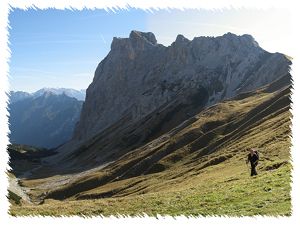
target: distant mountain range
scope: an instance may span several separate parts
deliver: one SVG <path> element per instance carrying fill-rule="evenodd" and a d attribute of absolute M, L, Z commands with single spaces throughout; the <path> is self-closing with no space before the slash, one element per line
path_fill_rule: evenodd
<path fill-rule="evenodd" d="M 66 89 L 62 88 L 58 89 L 50 88 L 44 88 L 34 93 L 30 93 L 18 91 L 10 93 L 10 100 L 9 109 L 10 115 L 9 119 L 10 133 L 10 142 L 16 144 L 23 144 L 36 146 L 38 147 L 53 148 L 64 143 L 69 140 L 72 135 L 75 124 L 78 122 L 83 101 L 79 99 L 84 99 L 85 95 L 84 91 L 78 91 L 71 89 Z"/>
<path fill-rule="evenodd" d="M 85 100 L 86 90 L 84 89 L 78 90 L 67 88 L 43 88 L 35 92 L 31 93 L 26 92 L 22 91 L 11 91 L 10 94 L 10 102 L 13 103 L 17 101 L 32 97 L 34 98 L 38 97 L 42 95 L 46 92 L 51 92 L 52 94 L 59 95 L 64 94 L 70 97 L 73 97 L 77 99 L 78 100 L 83 101 Z"/>

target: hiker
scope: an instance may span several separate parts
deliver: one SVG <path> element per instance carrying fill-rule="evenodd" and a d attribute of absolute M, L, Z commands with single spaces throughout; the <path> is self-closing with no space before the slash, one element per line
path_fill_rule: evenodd
<path fill-rule="evenodd" d="M 248 164 L 250 161 L 251 169 L 251 176 L 253 176 L 257 175 L 256 167 L 258 164 L 259 156 L 257 150 L 256 150 L 252 148 L 248 150 L 249 152 L 246 162 Z"/>

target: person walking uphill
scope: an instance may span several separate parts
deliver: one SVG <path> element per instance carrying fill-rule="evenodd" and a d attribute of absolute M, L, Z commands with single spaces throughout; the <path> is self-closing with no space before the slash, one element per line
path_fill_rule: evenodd
<path fill-rule="evenodd" d="M 258 164 L 259 157 L 258 152 L 254 149 L 249 149 L 250 154 L 249 152 L 248 157 L 246 163 L 248 164 L 250 161 L 251 169 L 251 176 L 253 176 L 257 175 L 256 167 Z"/>

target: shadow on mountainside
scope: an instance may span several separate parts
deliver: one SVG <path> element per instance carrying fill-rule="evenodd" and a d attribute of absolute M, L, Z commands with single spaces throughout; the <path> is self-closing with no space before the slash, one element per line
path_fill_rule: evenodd
<path fill-rule="evenodd" d="M 59 186 L 55 185 L 56 183 L 55 179 L 46 176 L 42 179 L 34 174 L 30 179 L 41 183 L 41 187 L 48 183 L 58 188 L 47 193 L 45 197 L 63 200 L 82 192 L 113 182 L 118 182 L 126 179 L 168 171 L 171 171 L 174 163 L 179 162 L 183 165 L 191 167 L 196 163 L 200 170 L 225 162 L 235 155 L 238 150 L 234 149 L 229 152 L 214 156 L 209 159 L 207 157 L 233 143 L 238 141 L 252 129 L 256 129 L 261 124 L 290 110 L 290 86 L 282 88 L 276 92 L 268 93 L 269 89 L 277 85 L 275 81 L 272 85 L 268 86 L 258 91 L 249 92 L 248 94 L 240 94 L 246 98 L 239 96 L 231 100 L 227 100 L 222 103 L 212 106 L 161 136 L 145 144 L 143 144 L 116 158 L 110 163 L 104 165 L 94 165 L 93 167 L 75 170 L 76 175 L 68 174 L 68 172 L 62 173 L 54 170 L 52 175 L 61 175 L 65 181 L 61 183 L 58 177 L 57 183 L 63 185 Z M 209 119 L 209 114 L 213 119 L 206 122 L 201 120 L 201 114 Z M 218 113 L 224 114 L 224 118 L 220 117 L 217 121 L 213 118 L 220 116 Z M 99 195 L 100 196 L 112 196 L 113 192 Z M 47 168 L 41 168 L 38 172 L 45 170 L 44 174 L 47 174 Z"/>

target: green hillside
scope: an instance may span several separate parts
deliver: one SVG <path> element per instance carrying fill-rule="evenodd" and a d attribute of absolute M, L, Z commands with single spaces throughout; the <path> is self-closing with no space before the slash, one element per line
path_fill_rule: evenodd
<path fill-rule="evenodd" d="M 290 215 L 291 211 L 290 182 L 290 135 L 291 115 L 289 111 L 290 107 L 290 87 L 281 88 L 277 86 L 283 80 L 278 81 L 259 90 L 239 95 L 233 99 L 224 101 L 206 109 L 177 127 L 142 146 L 138 147 L 102 168 L 89 170 L 81 173 L 71 174 L 57 174 L 42 178 L 34 177 L 21 180 L 21 185 L 27 189 L 32 202 L 40 204 L 32 204 L 12 205 L 10 211 L 11 215 L 51 215 L 55 216 L 66 215 L 115 215 L 119 214 L 136 215 L 144 213 L 151 215 L 161 214 L 168 215 L 230 215 L 235 216 L 250 215 Z M 259 175 L 255 177 L 250 177 L 250 169 L 245 163 L 248 148 L 259 148 L 261 159 L 258 168 Z M 38 171 L 47 175 L 47 166 Z"/>

